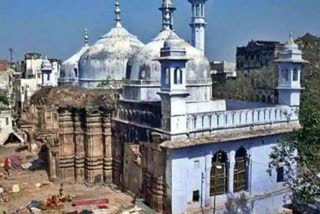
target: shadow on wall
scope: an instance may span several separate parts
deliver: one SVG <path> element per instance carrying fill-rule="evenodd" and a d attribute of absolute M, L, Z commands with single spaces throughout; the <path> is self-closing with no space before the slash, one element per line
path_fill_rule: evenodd
<path fill-rule="evenodd" d="M 38 171 L 45 170 L 48 174 L 48 169 L 47 167 L 49 163 L 48 162 L 48 147 L 45 145 L 41 145 L 41 147 L 38 153 L 38 158 L 31 161 L 28 169 L 33 172 Z"/>
<path fill-rule="evenodd" d="M 227 202 L 225 204 L 225 209 L 224 214 L 247 214 L 252 213 L 252 209 L 251 208 L 250 203 L 245 194 L 246 193 L 241 193 L 241 195 L 237 197 L 232 194 L 228 194 Z"/>

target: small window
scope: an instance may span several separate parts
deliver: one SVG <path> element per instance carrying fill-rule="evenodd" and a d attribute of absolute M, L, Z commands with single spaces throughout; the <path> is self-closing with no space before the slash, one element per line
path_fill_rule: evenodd
<path fill-rule="evenodd" d="M 282 80 L 284 81 L 288 81 L 289 79 L 289 73 L 288 69 L 283 69 L 282 72 Z"/>
<path fill-rule="evenodd" d="M 197 4 L 196 7 L 196 15 L 197 17 L 200 16 L 200 5 Z"/>
<path fill-rule="evenodd" d="M 74 68 L 74 71 L 75 77 L 78 77 L 78 72 L 77 68 Z"/>
<path fill-rule="evenodd" d="M 277 170 L 277 182 L 283 182 L 284 180 L 284 168 L 283 167 L 279 167 Z"/>
<path fill-rule="evenodd" d="M 8 127 L 9 123 L 9 118 L 6 118 L 6 124 Z"/>
<path fill-rule="evenodd" d="M 200 168 L 200 161 L 199 160 L 195 160 L 194 163 L 194 168 Z"/>
<path fill-rule="evenodd" d="M 165 73 L 165 84 L 168 85 L 169 83 L 170 76 L 169 75 L 169 68 L 166 68 Z"/>
<path fill-rule="evenodd" d="M 176 68 L 174 72 L 174 83 L 177 84 L 182 84 L 182 70 L 180 68 Z"/>
<path fill-rule="evenodd" d="M 47 81 L 50 81 L 50 74 L 48 74 L 47 77 Z"/>
<path fill-rule="evenodd" d="M 298 72 L 297 68 L 294 68 L 293 73 L 293 81 L 298 81 Z"/>
<path fill-rule="evenodd" d="M 200 200 L 200 194 L 199 190 L 195 190 L 197 191 L 193 191 L 193 202 L 199 202 Z"/>

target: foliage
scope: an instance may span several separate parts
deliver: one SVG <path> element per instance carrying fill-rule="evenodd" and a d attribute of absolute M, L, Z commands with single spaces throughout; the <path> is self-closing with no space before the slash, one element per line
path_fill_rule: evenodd
<path fill-rule="evenodd" d="M 277 73 L 274 64 L 265 68 L 258 70 L 260 71 L 253 72 L 249 75 L 246 75 L 242 72 L 238 72 L 236 79 L 229 79 L 224 82 L 220 82 L 214 83 L 213 96 L 216 98 L 230 99 L 241 100 L 245 100 L 256 101 L 256 93 L 257 89 L 275 89 L 277 82 Z"/>
<path fill-rule="evenodd" d="M 302 95 L 300 110 L 300 121 L 303 128 L 290 136 L 278 145 L 270 156 L 272 160 L 270 164 L 270 169 L 275 169 L 281 166 L 285 166 L 286 184 L 293 192 L 292 198 L 294 207 L 300 211 L 306 211 L 307 207 L 306 205 L 314 203 L 314 199 L 320 197 L 320 127 L 320 76 L 319 53 L 320 48 L 318 47 L 320 43 L 319 38 L 313 37 L 307 34 L 307 35 L 297 40 L 297 42 L 304 55 L 304 59 L 308 60 L 310 63 L 305 66 L 302 73 L 302 82 L 305 88 L 305 90 Z M 298 170 L 296 171 L 295 166 L 297 165 Z"/>
<path fill-rule="evenodd" d="M 111 85 L 111 81 L 112 81 L 110 76 L 108 76 L 105 80 L 101 81 L 97 86 L 99 88 L 110 87 Z"/>
<path fill-rule="evenodd" d="M 104 80 L 102 81 L 96 86 L 99 88 L 116 89 L 118 89 L 122 87 L 122 85 L 128 84 L 129 82 L 129 80 L 125 79 L 120 80 L 122 81 L 117 81 L 113 79 L 109 76 Z"/>
<path fill-rule="evenodd" d="M 320 110 L 320 92 L 319 88 L 320 84 L 320 80 L 315 80 L 310 83 L 310 88 L 304 93 L 301 106 L 300 115 L 300 120 L 303 128 L 290 136 L 277 146 L 274 149 L 271 155 L 270 169 L 276 169 L 282 166 L 285 166 L 286 185 L 293 191 L 293 201 L 296 207 L 302 208 L 301 204 L 311 204 L 316 197 L 320 197 L 320 164 L 319 166 L 320 158 Z M 296 164 L 298 166 L 298 170 L 296 173 Z"/>
<path fill-rule="evenodd" d="M 4 90 L 0 90 L 0 104 L 5 105 L 9 105 L 8 91 Z"/>

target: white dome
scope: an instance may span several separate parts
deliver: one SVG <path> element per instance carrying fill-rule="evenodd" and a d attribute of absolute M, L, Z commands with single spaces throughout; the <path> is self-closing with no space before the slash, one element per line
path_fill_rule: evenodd
<path fill-rule="evenodd" d="M 79 74 L 78 69 L 79 71 L 78 65 L 80 58 L 88 49 L 90 47 L 87 45 L 85 45 L 75 54 L 65 61 L 63 62 L 60 73 L 60 77 L 59 82 L 62 84 L 70 83 L 73 84 L 76 80 L 77 79 Z"/>
<path fill-rule="evenodd" d="M 127 30 L 120 25 L 115 26 L 117 27 L 112 28 L 110 32 L 105 35 L 101 38 L 84 53 L 81 58 L 79 64 L 79 82 L 81 87 L 96 87 L 98 83 L 102 81 L 107 79 L 114 80 L 123 80 L 125 77 L 127 62 L 130 57 L 142 48 L 144 44 L 138 40 L 136 36 L 131 35 Z"/>
<path fill-rule="evenodd" d="M 186 49 L 186 57 L 192 59 L 187 62 L 187 83 L 193 83 L 206 82 L 210 81 L 210 64 L 206 57 L 204 56 L 202 52 L 180 38 L 174 32 L 170 30 L 164 30 L 153 40 L 131 58 L 128 63 L 129 74 L 127 78 L 133 81 L 141 80 L 160 84 L 160 76 L 161 66 L 159 62 L 154 60 L 160 57 L 160 51 L 168 37 L 169 37 L 171 33 L 175 35 L 174 36 L 179 38 L 179 46 Z"/>
<path fill-rule="evenodd" d="M 123 94 L 123 99 L 145 101 L 159 101 L 161 97 L 157 94 L 160 90 L 160 85 L 161 65 L 159 61 L 155 61 L 160 57 L 160 51 L 164 46 L 166 41 L 170 35 L 177 38 L 174 42 L 173 40 L 175 46 L 186 50 L 186 58 L 191 59 L 187 62 L 186 69 L 186 86 L 189 93 L 188 101 L 206 101 L 211 99 L 211 86 L 212 82 L 210 76 L 210 63 L 200 50 L 192 46 L 176 35 L 176 33 L 171 30 L 163 30 L 157 37 L 138 52 L 129 60 L 128 64 L 127 79 L 129 79 L 129 83 L 124 87 Z"/>

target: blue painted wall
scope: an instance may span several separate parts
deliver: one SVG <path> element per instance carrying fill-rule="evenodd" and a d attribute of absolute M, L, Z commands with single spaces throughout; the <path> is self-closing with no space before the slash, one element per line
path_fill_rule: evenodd
<path fill-rule="evenodd" d="M 268 165 L 270 161 L 269 156 L 272 150 L 272 147 L 276 145 L 281 136 L 278 135 L 231 142 L 217 143 L 180 149 L 170 150 L 167 165 L 167 182 L 168 186 L 167 193 L 172 202 L 171 206 L 173 214 L 185 213 L 189 209 L 200 209 L 201 207 L 212 207 L 213 203 L 214 197 L 210 197 L 210 174 L 212 157 L 218 150 L 222 150 L 228 154 L 234 154 L 241 146 L 245 148 L 250 157 L 248 173 L 248 190 L 246 194 L 248 198 L 256 198 L 256 200 L 249 200 L 247 205 L 251 212 L 260 214 L 278 212 L 283 204 L 284 188 L 282 183 L 277 183 L 276 178 L 276 172 L 271 176 L 267 173 Z M 228 197 L 232 195 L 239 197 L 240 193 L 230 193 L 227 195 L 216 196 L 217 208 L 222 212 Z M 199 190 L 202 197 L 202 202 L 192 202 L 192 195 L 195 190 Z"/>

